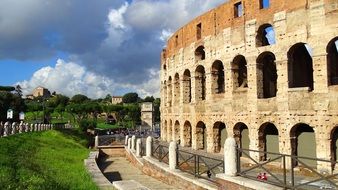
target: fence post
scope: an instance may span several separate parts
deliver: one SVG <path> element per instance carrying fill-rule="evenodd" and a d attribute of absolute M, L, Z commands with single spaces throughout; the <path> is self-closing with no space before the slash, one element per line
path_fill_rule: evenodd
<path fill-rule="evenodd" d="M 98 134 L 97 136 L 96 134 L 95 139 L 95 148 L 97 148 L 99 144 Z"/>
<path fill-rule="evenodd" d="M 148 136 L 146 140 L 146 155 L 147 157 L 151 157 L 152 147 L 152 137 L 150 136 Z"/>
<path fill-rule="evenodd" d="M 224 146 L 224 171 L 225 175 L 230 176 L 236 176 L 237 172 L 237 163 L 236 146 L 236 142 L 234 138 L 232 137 L 230 137 L 226 139 Z"/>
<path fill-rule="evenodd" d="M 128 140 L 129 136 L 127 134 L 125 137 L 125 145 L 128 145 Z"/>
<path fill-rule="evenodd" d="M 137 139 L 136 142 L 136 155 L 137 157 L 141 157 L 140 151 L 141 153 L 140 149 L 141 151 L 141 139 Z"/>
<path fill-rule="evenodd" d="M 172 141 L 171 143 L 170 141 L 169 148 L 169 169 L 171 170 L 175 170 L 176 168 L 177 161 L 176 154 L 177 146 L 176 142 Z"/>

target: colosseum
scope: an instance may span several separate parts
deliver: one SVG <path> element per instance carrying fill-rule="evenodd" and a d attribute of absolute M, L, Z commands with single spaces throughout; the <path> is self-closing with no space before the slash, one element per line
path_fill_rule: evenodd
<path fill-rule="evenodd" d="M 338 8 L 338 0 L 231 0 L 199 16 L 178 30 L 168 39 L 166 48 L 161 53 L 161 138 L 165 141 L 178 141 L 181 146 L 190 147 L 195 150 L 204 150 L 211 153 L 222 153 L 223 142 L 229 136 L 234 137 L 241 148 L 281 153 L 291 155 L 311 157 L 337 161 L 338 151 Z M 262 162 L 268 158 L 268 154 L 250 152 L 250 156 Z M 323 165 L 317 164 L 317 168 L 331 170 L 338 169 L 335 164 Z"/>

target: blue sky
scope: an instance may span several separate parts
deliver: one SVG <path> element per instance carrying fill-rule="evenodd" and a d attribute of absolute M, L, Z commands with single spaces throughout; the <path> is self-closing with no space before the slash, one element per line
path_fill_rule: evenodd
<path fill-rule="evenodd" d="M 20 84 L 25 94 L 29 93 L 37 86 L 44 86 L 50 90 L 70 96 L 79 93 L 84 94 L 92 98 L 104 97 L 108 93 L 112 95 L 121 95 L 127 92 L 136 91 L 142 96 L 151 95 L 159 96 L 159 56 L 167 38 L 171 33 L 196 16 L 224 2 L 224 0 L 139 0 L 135 1 L 115 0 L 102 0 L 98 1 L 86 0 L 24 0 L 0 0 L 0 85 L 11 85 Z"/>

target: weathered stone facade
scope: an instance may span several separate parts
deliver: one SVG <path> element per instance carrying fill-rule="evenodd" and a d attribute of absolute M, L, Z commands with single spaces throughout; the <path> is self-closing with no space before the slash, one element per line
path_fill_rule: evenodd
<path fill-rule="evenodd" d="M 260 1 L 244 0 L 230 0 L 230 1 L 196 18 L 173 34 L 161 55 L 161 138 L 166 141 L 179 140 L 182 146 L 190 146 L 194 149 L 205 149 L 209 152 L 220 152 L 226 136 L 234 136 L 240 147 L 256 150 L 264 150 L 281 153 L 337 160 L 338 110 L 338 0 L 297 0 L 291 1 L 271 0 L 268 7 L 260 6 Z M 258 155 L 251 155 L 258 160 L 265 160 L 269 155 Z M 272 29 L 274 37 L 269 36 Z M 327 165 L 320 168 L 332 167 Z"/>

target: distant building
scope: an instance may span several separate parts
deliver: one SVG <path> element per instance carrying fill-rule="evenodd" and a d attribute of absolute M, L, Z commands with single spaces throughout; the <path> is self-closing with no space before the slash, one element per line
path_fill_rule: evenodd
<path fill-rule="evenodd" d="M 40 86 L 38 87 L 33 90 L 33 94 L 30 94 L 26 95 L 26 98 L 29 99 L 33 99 L 37 97 L 49 98 L 51 95 L 50 91 L 47 89 L 43 87 Z"/>
<path fill-rule="evenodd" d="M 122 96 L 113 96 L 112 99 L 112 104 L 115 104 L 122 103 Z"/>
<path fill-rule="evenodd" d="M 153 110 L 154 112 L 153 103 L 151 102 L 144 102 L 143 104 L 142 102 L 141 109 L 141 123 L 142 127 L 148 127 L 152 128 L 153 124 Z"/>

